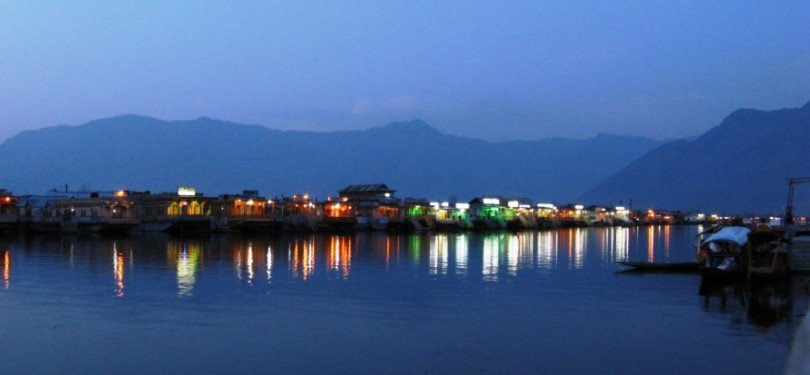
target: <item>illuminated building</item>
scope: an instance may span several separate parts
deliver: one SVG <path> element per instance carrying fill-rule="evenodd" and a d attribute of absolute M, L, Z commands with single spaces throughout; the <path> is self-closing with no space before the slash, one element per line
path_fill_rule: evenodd
<path fill-rule="evenodd" d="M 181 187 L 175 192 L 170 192 L 155 194 L 149 192 L 137 193 L 132 193 L 129 198 L 134 202 L 135 214 L 141 221 L 141 225 L 137 228 L 141 231 L 194 232 L 206 232 L 216 229 L 212 220 L 212 204 L 217 198 L 206 197 L 192 188 L 186 187 Z"/>
<path fill-rule="evenodd" d="M 401 204 L 400 214 L 405 216 L 401 218 L 406 226 L 410 229 L 422 230 L 427 229 L 434 229 L 436 218 L 432 212 L 430 203 L 424 199 L 406 198 Z"/>
<path fill-rule="evenodd" d="M 351 212 L 355 218 L 355 227 L 358 229 L 386 229 L 390 222 L 394 222 L 401 221 L 399 215 L 399 206 L 400 200 L 392 196 L 396 191 L 391 189 L 384 184 L 364 184 L 360 185 L 350 185 L 340 190 L 339 195 L 340 202 L 348 204 L 353 208 Z"/>
<path fill-rule="evenodd" d="M 470 203 L 435 202 L 430 203 L 431 208 L 430 211 L 435 219 L 436 227 L 437 229 L 454 231 L 455 230 L 467 230 L 473 228 L 473 223 L 470 217 Z"/>
<path fill-rule="evenodd" d="M 499 197 L 477 197 L 469 202 L 473 224 L 476 229 L 505 229 L 507 226 L 505 215 L 509 212 L 505 206 L 506 201 Z"/>
<path fill-rule="evenodd" d="M 266 198 L 259 195 L 258 191 L 252 190 L 244 190 L 242 194 L 234 195 L 220 195 L 217 200 L 212 202 L 212 215 L 220 226 L 231 230 L 248 231 L 262 231 L 281 230 L 283 226 L 281 218 L 277 216 L 276 209 L 276 200 Z"/>
<path fill-rule="evenodd" d="M 4 189 L 0 189 L 0 230 L 6 230 L 13 229 L 16 225 L 18 219 L 17 212 L 17 198 L 10 192 Z"/>

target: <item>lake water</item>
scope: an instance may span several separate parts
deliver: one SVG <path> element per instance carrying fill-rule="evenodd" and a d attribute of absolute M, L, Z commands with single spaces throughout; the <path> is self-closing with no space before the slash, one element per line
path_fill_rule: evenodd
<path fill-rule="evenodd" d="M 702 285 L 699 275 L 619 273 L 618 260 L 693 261 L 696 226 L 569 229 L 518 233 L 389 235 L 377 232 L 352 235 L 313 234 L 244 236 L 230 235 L 183 238 L 165 236 L 89 237 L 7 237 L 0 239 L 2 341 L 0 352 L 3 373 L 196 372 L 239 373 L 301 372 L 448 373 L 490 372 L 507 373 L 782 373 L 793 333 L 808 305 L 804 279 L 753 287 L 742 285 Z"/>

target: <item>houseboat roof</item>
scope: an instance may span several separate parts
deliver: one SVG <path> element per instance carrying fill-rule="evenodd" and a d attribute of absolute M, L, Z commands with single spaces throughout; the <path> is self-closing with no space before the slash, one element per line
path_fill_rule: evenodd
<path fill-rule="evenodd" d="M 392 193 L 396 191 L 391 189 L 384 184 L 359 184 L 357 185 L 351 185 L 347 186 L 339 191 L 340 194 L 349 193 L 362 193 L 383 192 L 387 192 Z"/>
<path fill-rule="evenodd" d="M 39 208 L 47 206 L 51 206 L 55 205 L 56 201 L 64 198 L 59 196 L 51 196 L 29 195 L 17 197 L 17 207 L 26 207 Z"/>

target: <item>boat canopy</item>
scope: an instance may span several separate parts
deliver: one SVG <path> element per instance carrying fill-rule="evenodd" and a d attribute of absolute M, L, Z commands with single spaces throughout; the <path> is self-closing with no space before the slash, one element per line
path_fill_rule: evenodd
<path fill-rule="evenodd" d="M 741 247 L 745 245 L 748 239 L 748 235 L 751 229 L 744 227 L 733 226 L 724 228 L 713 234 L 704 240 L 702 243 L 707 244 L 715 242 L 729 242 L 737 244 Z"/>

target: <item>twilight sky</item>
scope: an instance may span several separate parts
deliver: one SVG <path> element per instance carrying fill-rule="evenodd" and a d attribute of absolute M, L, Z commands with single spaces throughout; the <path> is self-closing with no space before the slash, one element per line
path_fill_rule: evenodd
<path fill-rule="evenodd" d="M 555 136 L 582 138 L 602 132 L 665 138 L 696 135 L 717 124 L 730 112 L 741 107 L 767 109 L 801 106 L 810 99 L 810 7 L 806 1 L 550 2 L 406 1 L 310 2 L 306 1 L 174 2 L 1 2 L 0 10 L 0 141 L 22 130 L 62 124 L 75 124 L 130 112 L 170 120 L 204 116 L 283 129 L 330 130 L 366 128 L 419 117 L 444 132 L 488 139 L 533 139 Z"/>

